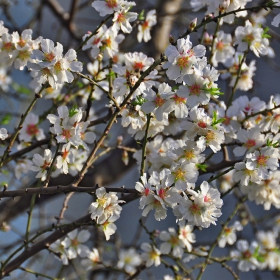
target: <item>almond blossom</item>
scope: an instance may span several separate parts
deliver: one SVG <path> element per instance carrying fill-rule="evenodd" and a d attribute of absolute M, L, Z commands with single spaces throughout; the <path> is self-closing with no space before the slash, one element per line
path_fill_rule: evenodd
<path fill-rule="evenodd" d="M 182 82 L 184 75 L 192 73 L 192 68 L 195 63 L 198 63 L 198 58 L 203 57 L 205 54 L 206 50 L 205 46 L 199 45 L 192 48 L 192 43 L 190 40 L 189 34 L 186 39 L 179 39 L 177 42 L 177 46 L 169 45 L 165 52 L 166 57 L 167 55 L 168 62 L 166 62 L 162 68 L 167 69 L 166 73 L 169 79 L 174 80 L 179 83 Z"/>
<path fill-rule="evenodd" d="M 147 14 L 145 18 L 144 22 L 138 25 L 138 31 L 137 38 L 138 42 L 142 42 L 142 39 L 144 42 L 148 42 L 151 38 L 151 33 L 150 35 L 151 27 L 155 25 L 156 25 L 157 21 L 156 16 L 156 10 L 150 10 Z"/>
<path fill-rule="evenodd" d="M 31 114 L 28 114 L 23 123 L 22 128 L 20 131 L 19 135 L 19 139 L 20 141 L 31 142 L 35 137 L 38 141 L 44 139 L 45 139 L 45 135 L 43 129 L 42 129 L 38 127 L 39 117 L 33 113 L 29 113 Z"/>
<path fill-rule="evenodd" d="M 4 128 L 0 128 L 0 138 L 1 140 L 5 140 L 8 136 L 7 130 Z"/>
<path fill-rule="evenodd" d="M 45 149 L 44 152 L 44 157 L 43 157 L 39 154 L 35 154 L 33 157 L 32 162 L 33 160 L 33 164 L 34 165 L 30 166 L 30 170 L 36 172 L 40 171 L 39 172 L 36 176 L 36 178 L 41 178 L 41 181 L 45 181 L 47 176 L 47 173 L 52 162 L 52 154 L 51 150 L 47 149 Z"/>

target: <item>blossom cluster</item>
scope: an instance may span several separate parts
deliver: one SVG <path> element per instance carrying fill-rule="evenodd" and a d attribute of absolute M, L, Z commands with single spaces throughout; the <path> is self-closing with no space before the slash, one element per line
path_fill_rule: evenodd
<path fill-rule="evenodd" d="M 75 50 L 71 49 L 63 56 L 63 47 L 59 42 L 55 47 L 53 41 L 48 39 L 43 39 L 41 36 L 36 39 L 32 39 L 32 35 L 33 31 L 30 29 L 23 30 L 21 34 L 16 31 L 10 34 L 7 28 L 4 27 L 4 24 L 1 20 L 0 25 L 0 50 L 1 48 L 0 57 L 0 64 L 3 65 L 9 66 L 13 65 L 16 69 L 23 70 L 27 67 L 33 78 L 31 85 L 37 92 L 41 89 L 42 85 L 46 85 L 47 82 L 52 88 L 56 89 L 66 82 L 71 83 L 74 79 L 72 72 L 82 72 L 82 63 L 77 61 L 77 55 Z"/>
<path fill-rule="evenodd" d="M 96 201 L 91 204 L 89 208 L 89 212 L 92 220 L 96 220 L 96 224 L 101 225 L 107 240 L 109 240 L 111 235 L 114 234 L 117 228 L 114 223 L 120 216 L 122 209 L 119 203 L 125 203 L 125 201 L 118 199 L 116 193 L 112 192 L 107 193 L 105 187 L 101 187 L 96 190 Z"/>
<path fill-rule="evenodd" d="M 62 43 L 40 37 L 32 39 L 32 29 L 11 33 L 0 21 L 0 64 L 6 66 L 0 74 L 0 89 L 7 93 L 11 83 L 6 68 L 12 66 L 20 70 L 28 69 L 33 79 L 30 85 L 38 98 L 42 96 L 55 104 L 46 114 L 36 115 L 30 105 L 13 135 L 4 128 L 0 128 L 1 144 L 18 141 L 18 148 L 25 156 L 16 160 L 15 177 L 21 183 L 23 174 L 33 170 L 41 181 L 46 181 L 61 174 L 79 175 L 80 180 L 90 165 L 112 149 L 122 150 L 124 164 L 128 165 L 128 153 L 133 153 L 140 172 L 140 179 L 136 178 L 135 189 L 130 189 L 133 199 L 139 199 L 139 208 L 145 218 L 152 212 L 156 221 L 164 220 L 172 211 L 178 225 L 161 231 L 156 230 L 149 232 L 141 217 L 140 224 L 151 240 L 132 247 L 111 236 L 117 232 L 116 222 L 120 217 L 122 210 L 121 204 L 127 202 L 125 191 L 116 188 L 116 192 L 106 191 L 106 187 L 97 187 L 92 195 L 94 200 L 89 206 L 90 222 L 105 234 L 106 244 L 113 242 L 120 248 L 114 257 L 100 248 L 91 249 L 85 244 L 92 241 L 88 230 L 74 230 L 65 237 L 50 245 L 49 250 L 59 256 L 64 266 L 78 256 L 82 258 L 81 265 L 87 270 L 102 268 L 113 269 L 128 275 L 139 274 L 144 267 L 159 266 L 165 259 L 180 260 L 183 264 L 178 270 L 197 257 L 206 259 L 201 270 L 201 276 L 209 262 L 237 261 L 238 270 L 246 271 L 258 269 L 280 270 L 280 248 L 277 240 L 280 230 L 280 218 L 276 218 L 271 230 L 259 230 L 254 227 L 256 241 L 248 243 L 243 232 L 249 221 L 255 220 L 241 203 L 247 199 L 263 206 L 264 210 L 280 207 L 280 173 L 279 169 L 280 125 L 280 95 L 271 96 L 267 103 L 258 97 L 241 94 L 234 99 L 235 90 L 248 91 L 253 88 L 253 79 L 256 69 L 256 61 L 248 58 L 251 52 L 254 58 L 265 56 L 272 58 L 276 55 L 270 44 L 270 32 L 260 24 L 265 22 L 265 12 L 251 13 L 250 19 L 245 8 L 249 0 L 217 0 L 213 1 L 191 0 L 190 5 L 196 11 L 206 6 L 205 26 L 199 44 L 195 44 L 191 34 L 196 27 L 196 20 L 192 21 L 187 32 L 177 40 L 170 36 L 170 42 L 158 61 L 140 51 L 120 52 L 120 45 L 134 29 L 138 28 L 137 41 L 146 42 L 152 38 L 150 31 L 157 21 L 155 10 L 138 14 L 132 11 L 136 3 L 123 0 L 96 0 L 91 4 L 101 17 L 109 15 L 95 31 L 84 34 L 79 50 L 87 52 L 92 61 L 87 63 L 83 73 L 83 64 L 77 60 L 77 52 L 71 48 L 64 54 Z M 138 144 L 137 149 L 121 145 L 119 139 L 106 142 L 106 138 L 116 120 Z M 207 228 L 220 223 L 220 233 L 211 247 L 199 246 L 195 230 Z M 237 204 L 234 213 L 238 214 L 238 219 L 220 221 L 227 197 L 233 197 Z M 106 96 L 108 115 L 95 121 L 95 110 L 104 100 Z M 215 245 L 221 248 L 230 247 L 232 251 L 222 258 L 211 257 Z M 233 24 L 236 17 L 245 19 L 230 34 L 221 29 L 225 23 Z M 228 79 L 229 94 L 223 100 L 219 97 L 224 94 L 219 86 L 221 79 Z M 109 121 L 105 130 L 92 132 L 91 126 Z M 4 165 L 11 160 L 9 146 L 0 161 Z M 212 20 L 217 22 L 217 27 L 212 35 L 206 24 Z M 41 124 L 45 118 L 49 123 L 49 139 Z M 36 144 L 39 140 L 48 145 L 38 152 Z M 34 144 L 35 149 L 31 156 L 23 149 Z M 271 24 L 278 27 L 280 18 L 278 14 Z M 221 182 L 223 173 L 227 176 L 227 183 Z M 165 275 L 164 280 L 171 280 L 173 276 Z M 96 147 L 89 157 L 92 143 Z M 279 1 L 274 2 L 268 5 L 279 5 Z M 71 101 L 77 97 L 77 105 Z M 200 174 L 207 176 L 201 181 Z M 80 76 L 75 80 L 74 72 Z M 231 167 L 219 173 L 226 166 Z M 68 88 L 64 83 L 73 84 Z M 214 173 L 209 179 L 208 173 Z M 222 162 L 215 164 L 222 157 Z"/>
<path fill-rule="evenodd" d="M 70 110 L 65 106 L 60 106 L 58 109 L 58 116 L 50 113 L 47 118 L 53 126 L 49 129 L 56 137 L 56 141 L 58 145 L 63 144 L 60 149 L 59 154 L 56 158 L 56 169 L 49 171 L 49 170 L 53 160 L 51 150 L 47 149 L 44 152 L 44 158 L 39 154 L 34 154 L 33 159 L 33 165 L 29 167 L 32 171 L 39 172 L 36 176 L 36 178 L 41 178 L 42 181 L 46 180 L 48 172 L 53 176 L 57 176 L 61 173 L 67 174 L 70 168 L 71 175 L 76 175 L 78 171 L 82 169 L 82 164 L 86 158 L 85 154 L 81 154 L 76 151 L 80 148 L 84 149 L 87 154 L 88 149 L 89 149 L 87 144 L 91 144 L 95 141 L 96 135 L 92 132 L 87 130 L 89 122 L 82 122 L 83 112 L 81 108 L 73 108 Z M 24 140 L 28 142 L 34 135 L 39 141 L 38 137 L 43 138 L 37 126 L 38 116 L 31 113 L 25 120 L 20 136 Z"/>

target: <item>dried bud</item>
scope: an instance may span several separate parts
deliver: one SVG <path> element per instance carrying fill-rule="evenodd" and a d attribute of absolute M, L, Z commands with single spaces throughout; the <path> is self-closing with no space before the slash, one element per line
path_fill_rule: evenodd
<path fill-rule="evenodd" d="M 8 232 L 9 231 L 11 227 L 4 221 L 1 225 L 0 228 L 0 230 L 4 232 Z"/>
<path fill-rule="evenodd" d="M 206 32 L 205 32 L 202 39 L 202 43 L 205 45 L 211 46 L 212 44 L 213 39 L 213 35 L 210 35 Z"/>
<path fill-rule="evenodd" d="M 122 137 L 121 135 L 117 137 L 117 145 L 121 145 L 123 141 L 123 135 Z"/>
<path fill-rule="evenodd" d="M 175 44 L 176 40 L 175 39 L 172 35 L 169 35 L 169 40 L 170 44 Z"/>
<path fill-rule="evenodd" d="M 97 57 L 97 59 L 100 63 L 103 59 L 103 54 L 101 53 L 99 53 Z"/>
<path fill-rule="evenodd" d="M 129 157 L 127 151 L 123 150 L 122 156 L 122 160 L 125 165 L 128 165 L 129 161 Z"/>

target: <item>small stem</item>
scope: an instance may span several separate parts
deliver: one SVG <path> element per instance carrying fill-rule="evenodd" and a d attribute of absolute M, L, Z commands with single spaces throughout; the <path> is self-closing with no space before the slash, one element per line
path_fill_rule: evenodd
<path fill-rule="evenodd" d="M 249 46 L 248 49 L 245 51 L 241 61 L 239 67 L 237 74 L 235 83 L 232 89 L 232 92 L 228 103 L 227 106 L 228 107 L 232 104 L 233 98 L 236 91 L 237 85 L 241 75 L 242 67 L 242 66 L 245 61 L 245 59 L 249 51 Z"/>
<path fill-rule="evenodd" d="M 230 168 L 220 173 L 215 176 L 212 177 L 208 180 L 206 181 L 209 183 L 224 175 L 225 174 L 234 169 L 234 167 L 230 167 Z"/>
<path fill-rule="evenodd" d="M 222 19 L 218 19 L 218 22 L 217 22 L 215 31 L 213 35 L 212 43 L 211 48 L 211 52 L 209 60 L 211 63 L 212 65 L 212 60 L 214 53 L 214 47 L 215 39 L 217 38 L 217 34 L 220 28 L 220 20 Z"/>
<path fill-rule="evenodd" d="M 114 16 L 114 13 L 110 15 L 102 21 L 92 33 L 88 36 L 76 50 L 76 52 L 79 52 L 82 48 L 88 41 L 90 38 L 97 34 L 99 30 L 102 26 L 103 25 L 111 18 Z"/>
<path fill-rule="evenodd" d="M 35 203 L 36 198 L 36 194 L 32 195 L 32 196 L 30 204 L 30 208 L 28 212 L 28 219 L 26 227 L 25 240 L 26 243 L 25 248 L 27 251 L 28 247 L 28 241 L 30 229 L 31 225 L 32 215 Z"/>
<path fill-rule="evenodd" d="M 146 148 L 148 137 L 148 132 L 150 124 L 151 116 L 151 114 L 147 114 L 147 120 L 145 134 L 143 142 L 142 153 L 142 159 L 141 163 L 140 176 L 144 176 L 143 175 L 145 171 L 146 154 Z"/>
<path fill-rule="evenodd" d="M 224 224 L 218 236 L 210 248 L 206 259 L 202 266 L 199 274 L 197 278 L 197 280 L 200 280 L 208 264 L 211 259 L 211 255 L 213 251 L 218 243 L 218 241 L 223 234 L 225 230 L 225 229 L 229 223 L 233 218 L 236 214 L 238 210 L 244 203 L 247 199 L 247 196 L 245 196 L 236 206 L 233 211 Z"/>
<path fill-rule="evenodd" d="M 54 163 L 58 155 L 61 144 L 59 143 L 57 143 L 56 151 L 55 152 L 54 157 L 50 165 L 47 175 L 45 183 L 44 182 L 43 188 L 49 187 L 48 186 L 50 180 L 51 174 L 53 170 L 52 171 L 54 164 Z"/>
<path fill-rule="evenodd" d="M 38 94 L 35 94 L 35 96 L 31 103 L 24 114 L 21 117 L 20 123 L 19 124 L 10 141 L 10 143 L 6 149 L 1 159 L 0 164 L 0 169 L 1 169 L 5 161 L 8 156 L 15 141 L 17 137 L 28 114 L 29 114 L 39 98 L 41 98 L 41 92 L 43 91 L 44 87 L 42 87 L 42 88 Z"/>
<path fill-rule="evenodd" d="M 37 277 L 36 278 L 39 276 L 49 279 L 56 280 L 58 280 L 58 278 L 54 278 L 44 274 L 37 272 L 34 271 L 23 267 L 19 267 L 19 269 L 20 269 L 31 274 L 33 274 Z"/>

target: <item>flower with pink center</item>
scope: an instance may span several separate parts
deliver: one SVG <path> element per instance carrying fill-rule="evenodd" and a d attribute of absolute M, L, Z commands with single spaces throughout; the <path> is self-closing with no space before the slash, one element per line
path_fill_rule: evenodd
<path fill-rule="evenodd" d="M 43 130 L 38 127 L 39 117 L 33 113 L 29 113 L 31 114 L 28 114 L 23 124 L 23 126 L 19 134 L 19 140 L 21 141 L 30 142 L 35 138 L 39 141 L 46 138 Z"/>
<path fill-rule="evenodd" d="M 92 3 L 92 7 L 96 9 L 102 17 L 108 14 L 111 14 L 120 10 L 123 8 L 129 9 L 127 8 L 129 8 L 136 5 L 135 2 L 130 2 L 123 0 L 107 0 L 99 1 L 101 0 L 97 0 Z"/>
<path fill-rule="evenodd" d="M 116 31 L 121 30 L 125 33 L 131 33 L 132 31 L 132 27 L 130 23 L 131 22 L 136 20 L 137 18 L 137 13 L 131 12 L 129 12 L 129 9 L 121 9 L 121 10 L 117 12 L 116 11 L 114 15 L 113 22 L 114 22 L 113 27 Z"/>
<path fill-rule="evenodd" d="M 247 160 L 246 167 L 247 169 L 252 170 L 257 170 L 258 172 L 259 177 L 263 179 L 267 179 L 268 175 L 268 169 L 273 170 L 273 171 L 277 169 L 279 165 L 278 161 L 279 155 L 278 149 L 271 147 L 264 147 L 259 150 L 257 150 L 253 153 L 250 153 L 246 155 Z"/>
<path fill-rule="evenodd" d="M 160 94 L 166 90 L 170 91 L 171 89 L 166 83 L 162 84 L 158 87 L 158 93 L 154 92 L 151 88 L 147 91 L 145 91 L 145 98 L 147 101 L 141 107 L 144 112 L 148 114 L 149 113 L 154 113 L 158 121 L 166 120 L 168 119 L 168 115 L 173 109 L 171 105 L 172 105 L 171 99 L 169 95 Z"/>
<path fill-rule="evenodd" d="M 196 63 L 198 58 L 204 56 L 206 51 L 205 47 L 201 45 L 196 46 L 192 48 L 192 44 L 188 35 L 186 39 L 179 39 L 176 46 L 170 45 L 166 49 L 165 53 L 168 59 L 168 63 L 167 61 L 162 68 L 167 69 L 166 73 L 169 79 L 174 80 L 179 83 L 183 81 L 184 75 L 192 73 L 193 71 L 192 67 Z"/>
<path fill-rule="evenodd" d="M 47 177 L 47 174 L 51 165 L 53 159 L 52 158 L 52 153 L 49 149 L 45 149 L 44 152 L 44 157 L 38 154 L 34 154 L 33 158 L 32 160 L 34 165 L 30 166 L 30 170 L 34 171 L 35 172 L 39 172 L 36 176 L 36 178 L 41 178 L 42 181 L 45 181 Z"/>
<path fill-rule="evenodd" d="M 186 104 L 191 108 L 195 107 L 201 104 L 201 105 L 205 105 L 209 103 L 210 97 L 210 93 L 207 92 L 207 84 L 209 83 L 208 79 L 205 79 L 199 75 L 195 74 L 188 74 L 190 75 L 185 75 L 183 79 L 186 85 L 181 85 L 177 91 L 177 95 L 181 97 L 186 98 Z"/>
<path fill-rule="evenodd" d="M 137 38 L 138 42 L 143 42 L 141 41 L 147 42 L 151 39 L 151 35 L 150 33 L 152 26 L 156 25 L 157 21 L 156 14 L 156 10 L 150 10 L 147 14 L 143 23 L 140 23 L 138 26 L 138 31 Z"/>
<path fill-rule="evenodd" d="M 237 138 L 239 142 L 243 143 L 243 145 L 241 146 L 236 147 L 233 151 L 236 157 L 237 156 L 242 156 L 247 152 L 253 152 L 260 147 L 266 143 L 265 138 L 263 134 L 261 134 L 260 129 L 257 127 L 249 130 L 240 129 L 237 134 Z"/>
<path fill-rule="evenodd" d="M 229 58 L 230 58 L 234 55 L 235 51 L 231 44 L 232 43 L 232 39 L 231 34 L 225 34 L 224 31 L 219 31 L 214 41 L 214 45 L 213 47 L 214 51 L 213 53 L 212 60 L 213 66 L 217 67 L 219 62 L 224 62 Z"/>
<path fill-rule="evenodd" d="M 223 202 L 220 198 L 220 194 L 218 190 L 210 187 L 205 180 L 200 187 L 201 191 L 196 192 L 189 189 L 188 191 L 192 196 L 190 200 L 186 195 L 179 201 L 179 205 L 175 207 L 176 211 L 173 213 L 181 219 L 183 218 L 187 220 L 190 225 L 194 225 L 204 227 L 208 227 L 212 224 L 216 225 L 216 219 L 222 215 L 220 208 L 221 209 Z"/>
<path fill-rule="evenodd" d="M 230 254 L 234 262 L 235 261 L 239 261 L 238 265 L 238 269 L 246 272 L 250 270 L 255 270 L 258 266 L 259 268 L 260 264 L 256 258 L 255 250 L 256 250 L 259 245 L 256 241 L 253 241 L 250 246 L 246 240 L 238 240 L 237 243 L 237 249 L 239 250 L 232 250 Z"/>
<path fill-rule="evenodd" d="M 219 240 L 218 241 L 218 246 L 221 248 L 223 248 L 227 245 L 225 244 L 233 245 L 236 241 L 237 240 L 236 231 L 242 231 L 243 229 L 243 227 L 239 221 L 235 221 L 233 225 L 231 226 L 225 227 L 224 230 L 223 234 L 221 235 Z"/>
<path fill-rule="evenodd" d="M 194 243 L 196 242 L 195 238 L 196 239 L 195 235 L 193 232 L 193 226 L 187 224 L 186 225 L 184 221 L 180 221 L 179 224 L 179 239 L 181 239 L 188 251 L 191 252 L 192 250 L 192 244 L 190 243 Z"/>

